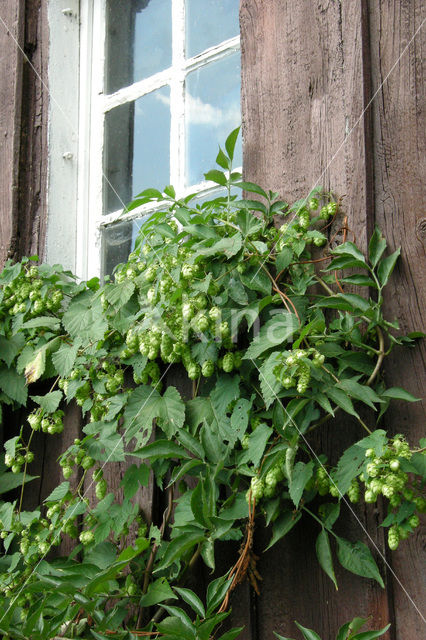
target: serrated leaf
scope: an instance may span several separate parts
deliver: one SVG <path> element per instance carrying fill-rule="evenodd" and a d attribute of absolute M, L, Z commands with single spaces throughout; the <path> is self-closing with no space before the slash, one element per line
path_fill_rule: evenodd
<path fill-rule="evenodd" d="M 216 362 L 218 358 L 218 348 L 216 344 L 212 341 L 203 341 L 201 342 L 197 342 L 191 346 L 191 354 L 194 360 L 201 365 L 207 360 L 212 360 L 210 361 Z"/>
<path fill-rule="evenodd" d="M 231 278 L 229 282 L 228 289 L 229 296 L 236 302 L 241 305 L 248 305 L 248 298 L 247 293 L 243 285 L 242 285 L 241 281 Z"/>
<path fill-rule="evenodd" d="M 129 500 L 134 497 L 138 490 L 140 485 L 143 486 L 148 486 L 150 471 L 148 466 L 144 464 L 138 465 L 133 464 L 126 470 L 120 486 L 123 486 L 124 493 L 124 497 Z"/>
<path fill-rule="evenodd" d="M 172 441 L 163 439 L 160 439 L 141 448 L 135 450 L 130 454 L 144 459 L 171 458 L 188 458 L 190 457 L 183 448 Z"/>
<path fill-rule="evenodd" d="M 234 183 L 234 186 L 238 187 L 248 192 L 255 193 L 262 196 L 263 197 L 267 200 L 268 200 L 268 196 L 266 192 L 258 185 L 254 183 L 246 181 L 240 181 L 236 183 Z"/>
<path fill-rule="evenodd" d="M 264 453 L 266 445 L 273 431 L 273 429 L 264 423 L 262 423 L 250 434 L 248 442 L 248 447 L 245 453 L 248 460 L 252 462 L 255 468 L 259 465 L 261 459 Z"/>
<path fill-rule="evenodd" d="M 380 397 L 375 393 L 373 389 L 365 385 L 362 385 L 352 379 L 348 379 L 338 382 L 336 386 L 346 392 L 350 396 L 366 404 L 375 410 L 376 410 L 374 403 L 381 403 L 382 401 Z"/>
<path fill-rule="evenodd" d="M 295 314 L 285 312 L 281 312 L 268 321 L 261 329 L 259 333 L 252 341 L 244 356 L 244 359 L 254 359 L 258 357 L 265 351 L 271 348 L 288 342 L 299 327 L 299 323 Z"/>
<path fill-rule="evenodd" d="M 295 525 L 300 519 L 302 514 L 299 512 L 295 513 L 287 511 L 278 517 L 276 521 L 273 524 L 273 534 L 271 539 L 268 545 L 265 550 L 266 551 L 269 549 L 287 534 Z"/>
<path fill-rule="evenodd" d="M 54 502 L 58 501 L 62 499 L 66 496 L 69 491 L 70 487 L 70 483 L 68 481 L 64 481 L 52 491 L 49 495 L 43 502 Z"/>
<path fill-rule="evenodd" d="M 63 396 L 62 391 L 57 390 L 48 393 L 43 396 L 31 396 L 31 399 L 35 402 L 47 413 L 52 413 L 56 411 L 61 401 Z"/>
<path fill-rule="evenodd" d="M 400 256 L 400 247 L 393 253 L 380 261 L 377 270 L 377 274 L 380 282 L 383 288 L 387 283 L 389 278 L 393 271 L 399 256 Z"/>
<path fill-rule="evenodd" d="M 17 373 L 16 369 L 13 368 L 9 369 L 5 367 L 0 367 L 0 389 L 12 400 L 22 405 L 26 403 L 28 394 L 28 390 L 26 385 L 25 378 Z"/>
<path fill-rule="evenodd" d="M 249 420 L 250 413 L 252 402 L 244 398 L 239 398 L 236 403 L 233 409 L 231 417 L 231 426 L 238 438 L 241 440 L 246 432 Z"/>
<path fill-rule="evenodd" d="M 106 300 L 112 305 L 118 309 L 124 305 L 128 301 L 132 295 L 135 289 L 135 285 L 133 281 L 125 279 L 123 282 L 110 284 L 105 285 L 104 290 L 104 295 Z"/>
<path fill-rule="evenodd" d="M 284 270 L 289 266 L 293 259 L 293 251 L 288 247 L 284 247 L 281 251 L 276 257 L 276 269 L 278 273 Z"/>
<path fill-rule="evenodd" d="M 226 415 L 229 405 L 233 402 L 238 399 L 240 394 L 239 389 L 240 377 L 237 375 L 222 374 L 219 378 L 210 396 L 211 402 L 216 419 L 220 416 Z"/>
<path fill-rule="evenodd" d="M 255 265 L 249 268 L 245 273 L 240 275 L 241 281 L 243 282 L 244 286 L 254 291 L 258 291 L 265 296 L 271 295 L 272 286 L 271 282 L 267 275 L 264 271 L 260 266 Z"/>
<path fill-rule="evenodd" d="M 243 209 L 237 212 L 237 223 L 242 231 L 243 235 L 249 237 L 259 232 L 262 228 L 262 224 L 260 220 L 253 215 L 253 213 L 246 209 Z"/>
<path fill-rule="evenodd" d="M 229 159 L 226 155 L 220 147 L 216 159 L 216 163 L 224 169 L 227 170 L 230 168 L 230 163 Z"/>
<path fill-rule="evenodd" d="M 52 356 L 53 364 L 58 374 L 62 377 L 67 377 L 70 373 L 74 366 L 80 344 L 79 340 L 72 345 L 65 344 L 58 349 Z"/>
<path fill-rule="evenodd" d="M 312 476 L 313 472 L 314 462 L 313 460 L 306 464 L 300 461 L 294 466 L 289 485 L 289 490 L 290 496 L 296 508 L 298 508 L 305 487 Z"/>
<path fill-rule="evenodd" d="M 278 397 L 277 395 L 282 388 L 281 384 L 275 375 L 274 371 L 280 359 L 280 352 L 272 352 L 269 356 L 261 365 L 259 369 L 259 374 L 260 386 L 263 399 L 264 399 L 266 408 L 269 408 L 273 401 Z"/>
<path fill-rule="evenodd" d="M 152 421 L 156 418 L 161 419 L 161 428 L 169 438 L 183 425 L 185 414 L 185 406 L 177 389 L 171 386 L 167 388 L 163 396 L 155 389 L 149 386 L 142 385 L 133 391 L 128 401 L 125 409 L 123 426 L 126 432 L 127 440 L 136 435 L 139 444 L 145 443 L 148 439 L 152 430 Z"/>
<path fill-rule="evenodd" d="M 346 393 L 342 390 L 336 387 L 328 387 L 325 391 L 328 396 L 332 400 L 341 408 L 347 413 L 356 417 L 358 417 L 358 415 L 354 408 L 351 400 Z"/>
<path fill-rule="evenodd" d="M 355 574 L 376 580 L 384 589 L 384 584 L 377 566 L 367 546 L 360 541 L 352 543 L 340 537 L 336 536 L 338 546 L 337 553 L 340 562 L 343 567 Z"/>
<path fill-rule="evenodd" d="M 210 247 L 203 248 L 199 247 L 197 250 L 197 254 L 201 256 L 207 256 L 219 254 L 224 254 L 228 258 L 232 257 L 240 251 L 242 247 L 242 237 L 240 233 L 236 233 L 232 236 L 223 238 L 214 244 Z"/>
<path fill-rule="evenodd" d="M 39 328 L 41 327 L 51 329 L 53 330 L 59 328 L 60 323 L 60 319 L 50 316 L 40 316 L 30 319 L 23 323 L 21 328 L 26 329 L 35 328 Z"/>
<path fill-rule="evenodd" d="M 0 474 L 0 494 L 6 493 L 22 485 L 25 479 L 25 485 L 32 480 L 37 478 L 40 476 L 31 476 L 27 474 L 21 473 L 13 473 L 9 471 L 8 472 Z"/>
<path fill-rule="evenodd" d="M 322 568 L 334 583 L 336 590 L 338 589 L 337 581 L 335 576 L 332 557 L 328 533 L 323 528 L 317 538 L 316 545 L 316 552 L 319 563 Z"/>
<path fill-rule="evenodd" d="M 104 334 L 108 327 L 108 323 L 102 314 L 102 309 L 100 300 L 90 300 L 80 301 L 76 300 L 71 303 L 68 308 L 63 317 L 63 324 L 67 332 L 74 338 L 79 338 L 83 340 L 97 341 L 103 338 Z"/>
<path fill-rule="evenodd" d="M 0 335 L 0 359 L 4 361 L 9 368 L 15 358 L 20 352 L 24 346 L 26 342 L 25 337 L 22 332 L 7 338 Z"/>

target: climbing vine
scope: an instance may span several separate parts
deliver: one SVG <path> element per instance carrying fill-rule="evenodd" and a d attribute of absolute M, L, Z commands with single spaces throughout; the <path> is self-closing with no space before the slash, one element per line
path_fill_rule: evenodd
<path fill-rule="evenodd" d="M 81 283 L 59 266 L 37 265 L 35 258 L 7 264 L 0 276 L 0 400 L 5 416 L 24 417 L 18 434 L 5 441 L 1 470 L 0 522 L 3 556 L 0 562 L 0 630 L 5 638 L 162 638 L 170 640 L 233 640 L 242 629 L 223 630 L 235 586 L 247 578 L 257 592 L 259 576 L 253 551 L 255 527 L 269 527 L 271 548 L 304 518 L 313 518 L 319 527 L 315 550 L 321 567 L 338 588 L 334 568 L 336 560 L 349 571 L 384 584 L 372 552 L 363 542 L 346 540 L 334 531 L 342 503 L 373 502 L 384 497 L 388 512 L 381 526 L 388 528 L 388 545 L 393 550 L 416 529 L 426 504 L 422 493 L 425 467 L 424 442 L 409 444 L 403 435 L 387 435 L 385 414 L 393 399 L 412 402 L 417 399 L 401 388 L 386 388 L 381 373 L 383 361 L 396 343 L 412 345 L 421 334 L 396 337 L 397 324 L 383 318 L 383 293 L 400 253 L 388 253 L 385 239 L 376 227 L 365 256 L 353 240 L 337 199 L 319 188 L 291 206 L 231 169 L 238 130 L 233 131 L 216 158 L 219 167 L 205 176 L 222 187 L 224 194 L 200 205 L 195 194 L 178 200 L 172 187 L 143 191 L 127 209 L 151 202 L 161 206 L 142 226 L 130 257 L 102 285 L 97 278 Z M 70 402 L 81 407 L 82 435 L 58 456 L 64 480 L 32 511 L 25 510 L 27 486 L 35 479 L 34 441 L 41 436 L 60 439 Z M 327 422 L 339 424 L 346 413 L 359 425 L 359 435 L 334 466 L 311 445 L 310 436 Z M 204 593 L 196 594 L 185 585 L 195 563 L 202 562 L 214 573 L 218 541 L 238 541 L 241 550 L 225 575 L 212 579 Z M 152 478 L 164 496 L 165 512 L 154 522 L 138 507 L 138 493 Z M 108 485 L 108 466 L 126 462 L 120 501 Z M 366 620 L 356 619 L 340 628 L 338 640 L 368 637 L 357 633 Z M 65 558 L 50 551 L 71 537 L 75 550 Z M 187 380 L 186 395 L 167 381 L 174 370 Z M 298 625 L 305 638 L 319 638 L 314 632 Z M 238 188 L 255 199 L 237 198 Z M 379 637 L 388 627 L 367 636 Z M 10 420 L 2 420 L 5 434 Z"/>

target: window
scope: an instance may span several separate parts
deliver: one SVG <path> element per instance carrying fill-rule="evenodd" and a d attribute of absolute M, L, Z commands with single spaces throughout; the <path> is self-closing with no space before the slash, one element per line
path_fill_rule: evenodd
<path fill-rule="evenodd" d="M 207 194 L 216 187 L 204 180 L 203 174 L 212 167 L 219 142 L 223 142 L 227 134 L 240 123 L 240 73 L 238 0 L 81 0 L 80 5 L 80 59 L 77 191 L 75 270 L 82 278 L 110 271 L 117 262 L 125 260 L 132 246 L 142 217 L 150 212 L 142 208 L 121 216 L 122 207 L 145 188 L 154 187 L 160 190 L 172 183 L 179 197 L 198 191 Z M 236 164 L 241 164 L 241 146 L 237 153 Z"/>

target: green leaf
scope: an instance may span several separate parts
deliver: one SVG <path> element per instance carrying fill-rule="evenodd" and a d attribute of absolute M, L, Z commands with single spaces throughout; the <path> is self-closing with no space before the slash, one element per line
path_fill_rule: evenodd
<path fill-rule="evenodd" d="M 272 286 L 271 282 L 268 276 L 260 266 L 255 265 L 249 268 L 245 273 L 240 275 L 241 280 L 246 287 L 254 291 L 258 291 L 265 296 L 271 295 Z"/>
<path fill-rule="evenodd" d="M 234 186 L 238 187 L 248 192 L 255 193 L 262 196 L 263 197 L 267 200 L 268 200 L 268 196 L 266 192 L 258 185 L 254 183 L 246 181 L 240 181 L 236 183 L 234 183 Z"/>
<path fill-rule="evenodd" d="M 225 142 L 225 147 L 230 159 L 233 160 L 235 147 L 238 136 L 239 135 L 240 127 L 237 127 L 229 134 Z"/>
<path fill-rule="evenodd" d="M 218 349 L 217 345 L 213 342 L 207 341 L 203 342 L 197 342 L 191 346 L 191 354 L 194 360 L 201 365 L 207 360 L 211 360 L 216 363 L 218 356 Z"/>
<path fill-rule="evenodd" d="M 272 403 L 277 397 L 282 388 L 281 384 L 273 372 L 280 360 L 281 352 L 276 351 L 270 354 L 268 358 L 262 363 L 259 369 L 259 374 L 260 386 L 263 398 L 264 399 L 266 408 L 269 408 Z"/>
<path fill-rule="evenodd" d="M 27 384 L 30 384 L 37 381 L 43 374 L 45 370 L 46 358 L 46 351 L 44 348 L 40 348 L 35 354 L 32 360 L 26 365 L 25 370 L 25 376 Z"/>
<path fill-rule="evenodd" d="M 226 170 L 230 169 L 230 161 L 229 159 L 221 148 L 219 146 L 219 151 L 217 156 L 216 159 L 216 163 L 224 169 Z"/>
<path fill-rule="evenodd" d="M 171 599 L 177 599 L 177 597 L 171 588 L 169 584 L 165 578 L 159 578 L 159 579 L 150 584 L 147 593 L 141 597 L 139 604 L 140 607 L 149 607 L 165 601 Z"/>
<path fill-rule="evenodd" d="M 69 345 L 65 344 L 58 349 L 52 356 L 52 360 L 55 368 L 58 374 L 62 377 L 67 377 L 70 373 L 74 366 L 80 344 L 77 340 L 73 345 Z"/>
<path fill-rule="evenodd" d="M 247 429 L 250 413 L 252 402 L 244 398 L 239 398 L 236 403 L 233 409 L 231 417 L 231 426 L 237 436 L 241 441 Z"/>
<path fill-rule="evenodd" d="M 120 486 L 123 486 L 124 490 L 124 495 L 127 500 L 131 500 L 139 489 L 139 485 L 144 486 L 148 486 L 150 472 L 149 467 L 143 464 L 139 465 L 132 464 L 126 471 Z"/>
<path fill-rule="evenodd" d="M 172 458 L 189 458 L 190 456 L 186 453 L 184 449 L 172 441 L 161 439 L 133 451 L 131 455 L 139 457 L 143 459 Z"/>
<path fill-rule="evenodd" d="M 287 534 L 295 525 L 301 517 L 301 512 L 294 513 L 290 511 L 287 511 L 280 515 L 277 519 L 273 524 L 273 534 L 271 539 L 268 545 L 265 550 L 266 551 L 269 549 Z"/>
<path fill-rule="evenodd" d="M 127 279 L 122 282 L 110 284 L 105 285 L 104 290 L 104 295 L 106 300 L 112 305 L 118 309 L 122 307 L 131 297 L 135 289 L 135 283 L 131 280 Z"/>
<path fill-rule="evenodd" d="M 337 536 L 336 537 L 338 545 L 337 555 L 342 566 L 353 573 L 361 576 L 374 579 L 384 588 L 384 584 L 377 566 L 367 546 L 360 541 L 353 543 Z"/>
<path fill-rule="evenodd" d="M 409 402 L 416 402 L 422 400 L 419 398 L 417 398 L 407 391 L 402 388 L 396 387 L 390 387 L 380 394 L 382 398 L 389 398 L 401 400 Z"/>
<path fill-rule="evenodd" d="M 273 632 L 276 638 L 278 638 L 278 640 L 295 640 L 287 637 L 282 636 L 276 632 Z"/>
<path fill-rule="evenodd" d="M 356 412 L 354 408 L 351 400 L 345 392 L 335 386 L 336 387 L 329 387 L 324 391 L 328 396 L 332 400 L 341 408 L 347 413 L 356 417 L 358 417 L 358 413 Z"/>
<path fill-rule="evenodd" d="M 52 413 L 56 411 L 63 397 L 62 391 L 58 390 L 47 393 L 43 396 L 31 396 L 31 399 L 35 402 L 47 413 Z"/>
<path fill-rule="evenodd" d="M 276 258 L 276 269 L 278 273 L 284 270 L 289 266 L 292 261 L 294 257 L 293 252 L 289 247 L 284 247 L 281 251 Z"/>
<path fill-rule="evenodd" d="M 59 328 L 60 323 L 60 319 L 50 316 L 40 316 L 28 320 L 22 324 L 22 329 L 39 328 L 46 328 L 54 330 Z"/>
<path fill-rule="evenodd" d="M 241 633 L 244 629 L 244 627 L 238 627 L 240 628 L 235 628 L 227 632 L 223 635 L 218 638 L 218 640 L 235 640 Z"/>
<path fill-rule="evenodd" d="M 231 258 L 241 250 L 242 246 L 242 237 L 240 233 L 236 233 L 232 236 L 223 238 L 214 244 L 210 247 L 202 248 L 198 248 L 197 251 L 198 255 L 207 256 L 219 254 L 224 254 L 227 258 Z"/>
<path fill-rule="evenodd" d="M 194 612 L 200 616 L 201 619 L 206 617 L 205 609 L 199 597 L 192 591 L 188 589 L 184 588 L 174 587 L 175 592 L 186 602 L 190 605 Z"/>
<path fill-rule="evenodd" d="M 377 270 L 377 274 L 380 282 L 383 288 L 387 283 L 389 278 L 393 271 L 397 261 L 400 254 L 400 247 L 396 251 L 386 258 L 382 259 L 379 264 Z"/>
<path fill-rule="evenodd" d="M 236 302 L 241 305 L 248 305 L 248 298 L 247 293 L 243 285 L 242 285 L 241 281 L 231 278 L 229 282 L 228 289 L 229 296 Z"/>
<path fill-rule="evenodd" d="M 357 247 L 353 242 L 347 242 L 340 245 L 330 252 L 334 255 L 347 255 L 365 264 L 365 259 L 364 255 Z"/>
<path fill-rule="evenodd" d="M 14 473 L 10 472 L 0 473 L 0 494 L 6 493 L 18 487 L 22 486 L 24 479 L 26 484 L 32 480 L 37 478 L 40 476 L 31 476 L 27 474 L 21 473 Z"/>
<path fill-rule="evenodd" d="M 262 223 L 258 218 L 253 215 L 253 213 L 246 209 L 243 209 L 237 212 L 237 222 L 244 236 L 249 237 L 259 232 L 262 228 Z"/>
<path fill-rule="evenodd" d="M 62 500 L 68 493 L 70 488 L 70 484 L 68 481 L 64 481 L 52 491 L 49 495 L 43 502 L 54 502 Z"/>
<path fill-rule="evenodd" d="M 347 255 L 344 255 L 332 260 L 328 266 L 324 268 L 324 271 L 328 271 L 344 269 L 355 268 L 361 268 L 365 269 L 367 265 L 365 263 L 355 259 Z"/>
<path fill-rule="evenodd" d="M 238 375 L 232 375 L 223 374 L 219 378 L 210 396 L 213 409 L 217 420 L 217 416 L 222 416 L 226 414 L 230 404 L 239 398 L 240 394 L 239 388 L 240 378 Z"/>
<path fill-rule="evenodd" d="M 171 437 L 177 430 L 183 426 L 185 414 L 185 406 L 178 391 L 172 386 L 168 387 L 163 396 L 155 389 L 149 386 L 140 386 L 131 393 L 125 409 L 123 425 L 128 439 L 136 436 L 139 444 L 146 442 L 149 438 L 152 428 L 152 421 L 156 418 L 161 419 L 161 427 L 167 436 Z"/>
<path fill-rule="evenodd" d="M 313 460 L 306 464 L 300 461 L 293 467 L 293 471 L 289 487 L 290 496 L 296 508 L 298 508 L 304 489 L 306 485 L 312 476 L 313 472 L 314 462 Z"/>
<path fill-rule="evenodd" d="M 15 402 L 16 402 L 24 406 L 27 401 L 28 391 L 24 377 L 18 374 L 15 368 L 9 369 L 5 367 L 0 367 L 0 389 Z"/>
<path fill-rule="evenodd" d="M 248 460 L 252 462 L 256 468 L 259 464 L 264 453 L 266 445 L 274 430 L 263 423 L 258 425 L 254 432 L 250 434 L 248 442 L 248 448 L 245 453 Z"/>
<path fill-rule="evenodd" d="M 335 295 L 322 298 L 315 302 L 315 306 L 348 311 L 361 311 L 364 313 L 370 309 L 370 303 L 360 296 L 355 294 L 335 294 Z"/>
<path fill-rule="evenodd" d="M 204 539 L 204 533 L 201 529 L 197 531 L 190 531 L 180 535 L 175 538 L 170 542 L 162 559 L 155 572 L 163 570 L 181 558 L 197 544 Z"/>
<path fill-rule="evenodd" d="M 281 312 L 264 324 L 258 335 L 254 338 L 245 354 L 244 359 L 255 359 L 265 351 L 271 348 L 288 342 L 299 327 L 299 323 L 295 314 L 285 312 Z"/>
<path fill-rule="evenodd" d="M 368 386 L 359 384 L 359 383 L 352 379 L 347 379 L 339 382 L 335 386 L 346 392 L 350 396 L 366 404 L 375 410 L 376 410 L 374 403 L 381 403 L 382 401 L 380 397 Z"/>
<path fill-rule="evenodd" d="M 212 181 L 222 186 L 226 186 L 227 184 L 227 179 L 224 173 L 220 171 L 213 169 L 204 174 L 205 179 L 211 181 Z"/>
<path fill-rule="evenodd" d="M 26 342 L 25 337 L 22 332 L 7 338 L 0 335 L 0 359 L 4 361 L 9 368 L 15 358 L 22 349 Z"/>
<path fill-rule="evenodd" d="M 297 622 L 296 620 L 295 623 L 296 625 L 302 633 L 305 639 L 306 640 L 321 640 L 320 636 L 315 632 L 314 631 L 304 627 Z"/>
<path fill-rule="evenodd" d="M 350 636 L 350 640 L 373 640 L 383 635 L 389 629 L 391 625 L 389 624 L 380 630 L 362 632 L 353 636 Z"/>
<path fill-rule="evenodd" d="M 102 313 L 102 308 L 100 299 L 95 300 L 89 299 L 82 301 L 77 300 L 71 302 L 63 317 L 63 324 L 67 332 L 74 338 L 79 338 L 83 340 L 96 341 L 101 340 L 108 328 L 108 324 Z"/>
<path fill-rule="evenodd" d="M 348 276 L 341 279 L 340 280 L 341 283 L 353 285 L 358 286 L 362 286 L 371 287 L 377 289 L 377 284 L 369 276 L 361 274 L 356 274 L 354 275 Z"/>
<path fill-rule="evenodd" d="M 386 248 L 387 244 L 385 239 L 382 235 L 378 227 L 376 225 L 374 231 L 369 243 L 369 260 L 373 267 L 377 267 L 376 266 Z"/>
<path fill-rule="evenodd" d="M 334 583 L 336 590 L 338 589 L 337 581 L 335 576 L 332 557 L 331 550 L 328 533 L 323 528 L 317 538 L 316 545 L 316 552 L 319 563 L 322 568 Z"/>

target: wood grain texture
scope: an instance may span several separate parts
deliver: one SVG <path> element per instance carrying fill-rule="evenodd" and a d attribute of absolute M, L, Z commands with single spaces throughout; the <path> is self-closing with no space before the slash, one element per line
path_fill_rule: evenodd
<path fill-rule="evenodd" d="M 48 85 L 48 37 L 47 0 L 26 0 L 25 5 L 25 27 L 24 50 L 25 54 L 22 79 L 22 108 L 20 134 L 21 138 L 20 151 L 18 215 L 17 221 L 14 256 L 17 260 L 26 255 L 39 255 L 40 259 L 44 257 L 47 216 L 47 176 L 48 158 L 47 135 L 48 107 L 49 96 Z"/>
<path fill-rule="evenodd" d="M 370 21 L 372 52 L 372 86 L 377 95 L 373 103 L 375 220 L 388 240 L 390 252 L 401 246 L 401 258 L 389 283 L 385 300 L 385 310 L 390 317 L 399 319 L 402 334 L 424 328 L 426 290 L 424 277 L 425 263 L 425 237 L 424 230 L 426 195 L 424 184 L 425 166 L 424 70 L 425 28 L 421 26 L 426 16 L 424 4 L 419 1 L 370 3 Z M 426 582 L 424 569 L 424 527 L 388 558 L 392 568 L 395 608 L 395 639 L 406 640 L 423 637 L 426 611 Z M 424 396 L 425 365 L 425 346 L 424 341 L 414 349 L 396 348 L 388 359 L 385 372 L 386 381 L 389 386 L 402 386 L 418 397 Z M 403 432 L 414 446 L 424 434 L 426 406 L 424 402 L 409 404 L 394 401 L 386 419 L 386 426 L 392 433 Z"/>
<path fill-rule="evenodd" d="M 347 3 L 322 1 L 297 3 L 260 0 L 243 0 L 241 4 L 242 98 L 245 178 L 277 191 L 283 198 L 291 201 L 304 196 L 317 184 L 333 189 L 343 200 L 351 231 L 364 249 L 374 224 L 373 162 L 374 158 L 372 130 L 370 35 L 368 5 L 363 0 Z M 257 619 L 252 636 L 260 639 L 271 637 L 273 629 L 284 635 L 297 636 L 294 619 L 316 630 L 325 637 L 333 637 L 338 627 L 355 615 L 372 615 L 374 626 L 384 625 L 393 615 L 392 581 L 388 577 L 386 591 L 374 583 L 339 571 L 339 593 L 317 566 L 313 546 L 318 529 L 310 523 L 299 523 L 296 531 L 262 557 L 258 567 L 264 578 L 261 596 L 257 600 Z M 378 528 L 379 513 L 359 508 L 343 520 L 341 534 L 351 540 L 362 539 L 370 545 L 383 573 L 385 568 L 383 530 Z M 334 459 L 354 440 L 363 436 L 349 420 L 322 430 L 311 443 L 315 451 L 325 451 Z M 257 537 L 258 550 L 265 548 L 267 541 L 261 533 Z"/>
<path fill-rule="evenodd" d="M 2 2 L 0 12 L 0 131 L 0 269 L 6 261 L 13 254 L 16 231 L 16 221 L 18 202 L 18 180 L 22 83 L 22 57 L 15 43 L 23 43 L 24 23 L 22 2 Z"/>

